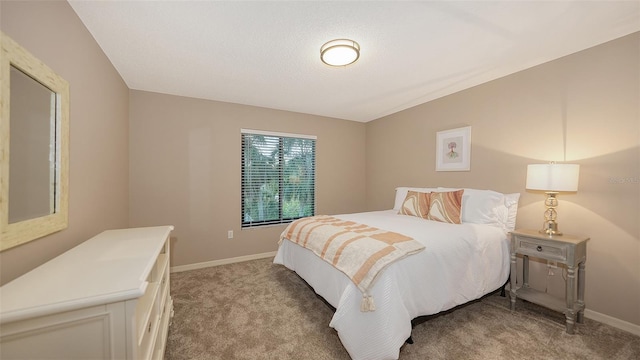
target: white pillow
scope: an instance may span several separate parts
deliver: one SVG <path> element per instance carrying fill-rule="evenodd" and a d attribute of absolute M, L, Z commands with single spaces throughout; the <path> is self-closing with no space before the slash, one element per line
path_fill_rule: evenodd
<path fill-rule="evenodd" d="M 503 221 L 505 225 L 505 229 L 508 231 L 512 231 L 515 230 L 516 221 L 518 205 L 520 193 L 513 193 L 511 194 L 505 194 L 504 204 L 506 209 L 506 216 L 503 215 Z"/>
<path fill-rule="evenodd" d="M 486 224 L 499 227 L 509 231 L 515 230 L 515 221 L 520 194 L 516 193 L 507 195 L 490 190 L 482 190 L 465 188 L 462 200 L 461 219 L 462 223 L 467 223 Z M 437 191 L 451 191 L 457 189 L 449 188 L 443 188 L 439 187 Z"/>
<path fill-rule="evenodd" d="M 495 191 L 487 190 L 481 190 L 464 188 L 464 191 L 462 201 L 461 219 L 463 223 L 472 223 L 483 224 L 500 225 L 501 223 L 496 210 L 499 206 L 504 204 L 504 195 Z M 455 189 L 439 188 L 439 191 L 451 191 Z"/>
<path fill-rule="evenodd" d="M 437 191 L 437 188 L 426 188 L 406 187 L 396 187 L 396 193 L 395 200 L 393 210 L 399 211 L 400 210 L 409 190 L 419 192 L 427 193 Z"/>

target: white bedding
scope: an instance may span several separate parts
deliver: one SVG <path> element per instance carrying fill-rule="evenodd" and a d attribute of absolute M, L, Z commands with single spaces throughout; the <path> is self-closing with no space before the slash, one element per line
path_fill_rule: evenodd
<path fill-rule="evenodd" d="M 274 263 L 281 264 L 294 271 L 313 287 L 315 292 L 337 309 L 329 325 L 336 330 L 342 343 L 353 359 L 398 359 L 400 347 L 411 334 L 411 320 L 419 316 L 434 314 L 478 298 L 497 289 L 505 283 L 509 273 L 509 242 L 506 230 L 494 226 L 468 223 L 456 225 L 425 220 L 421 218 L 397 214 L 396 210 L 387 210 L 334 216 L 411 236 L 425 245 L 425 250 L 390 265 L 377 279 L 371 290 L 377 309 L 372 312 L 360 312 L 362 294 L 347 276 L 306 249 L 285 239 L 279 247 Z"/>

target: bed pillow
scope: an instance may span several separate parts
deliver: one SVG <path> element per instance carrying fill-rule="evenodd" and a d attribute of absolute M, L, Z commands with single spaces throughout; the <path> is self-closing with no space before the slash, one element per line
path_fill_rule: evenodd
<path fill-rule="evenodd" d="M 462 214 L 461 219 L 462 223 L 467 223 L 486 224 L 502 228 L 508 231 L 514 230 L 515 226 L 515 221 L 520 194 L 516 193 L 507 195 L 490 190 L 482 190 L 465 188 L 462 203 Z M 438 191 L 450 191 L 456 189 L 446 188 L 438 188 Z"/>
<path fill-rule="evenodd" d="M 465 190 L 462 201 L 462 214 L 461 218 L 462 222 L 469 223 L 497 225 L 502 225 L 496 210 L 499 206 L 504 205 L 504 194 L 489 190 L 482 190 L 465 188 Z"/>
<path fill-rule="evenodd" d="M 427 219 L 442 222 L 457 224 L 461 224 L 461 215 L 462 201 L 464 190 L 455 190 L 457 191 L 441 192 L 431 192 L 429 195 L 429 210 Z"/>
<path fill-rule="evenodd" d="M 429 211 L 429 194 L 431 193 L 420 192 L 409 190 L 401 207 L 398 213 L 403 215 L 407 215 L 419 217 L 426 219 Z"/>
<path fill-rule="evenodd" d="M 504 194 L 504 200 L 503 205 L 497 208 L 498 217 L 503 227 L 507 231 L 511 231 L 515 230 L 516 221 L 518 205 L 519 201 L 520 193 L 514 193 L 510 194 Z"/>
<path fill-rule="evenodd" d="M 423 193 L 427 193 L 437 191 L 437 188 L 427 188 L 407 187 L 396 187 L 396 193 L 393 210 L 398 211 L 400 210 L 405 199 L 407 195 L 408 191 L 414 191 Z"/>

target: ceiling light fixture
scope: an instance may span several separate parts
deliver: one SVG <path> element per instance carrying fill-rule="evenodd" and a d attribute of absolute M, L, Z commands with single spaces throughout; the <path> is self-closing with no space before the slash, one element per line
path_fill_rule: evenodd
<path fill-rule="evenodd" d="M 326 64 L 332 66 L 344 66 L 352 64 L 359 59 L 360 53 L 360 47 L 358 43 L 352 40 L 346 39 L 335 39 L 323 44 L 320 50 L 321 55 L 320 58 Z"/>

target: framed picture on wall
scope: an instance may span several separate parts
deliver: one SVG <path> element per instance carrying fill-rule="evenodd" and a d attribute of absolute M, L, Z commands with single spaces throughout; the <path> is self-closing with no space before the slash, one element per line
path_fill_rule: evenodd
<path fill-rule="evenodd" d="M 471 137 L 471 126 L 437 132 L 436 139 L 436 171 L 470 171 Z"/>

